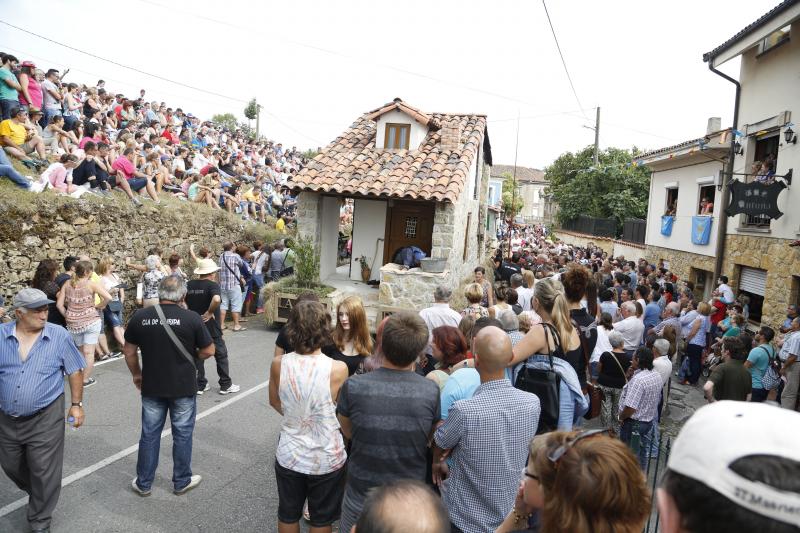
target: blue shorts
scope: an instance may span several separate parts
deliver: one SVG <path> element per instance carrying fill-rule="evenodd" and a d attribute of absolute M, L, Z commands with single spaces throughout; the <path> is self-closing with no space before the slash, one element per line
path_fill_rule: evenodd
<path fill-rule="evenodd" d="M 221 299 L 220 310 L 229 311 L 236 313 L 241 312 L 243 301 L 243 297 L 241 289 L 238 287 L 231 289 L 221 289 Z"/>
<path fill-rule="evenodd" d="M 132 191 L 137 192 L 146 187 L 148 180 L 145 178 L 133 178 L 128 180 L 128 183 Z"/>

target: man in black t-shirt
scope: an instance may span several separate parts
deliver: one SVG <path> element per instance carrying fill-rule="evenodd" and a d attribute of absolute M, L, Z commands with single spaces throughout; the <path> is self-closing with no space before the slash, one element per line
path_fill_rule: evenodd
<path fill-rule="evenodd" d="M 186 307 L 199 314 L 206 326 L 215 346 L 214 356 L 216 364 L 220 387 L 219 394 L 224 395 L 240 391 L 240 387 L 232 383 L 229 373 L 228 353 L 220 325 L 220 318 L 219 307 L 221 300 L 220 286 L 216 281 L 217 271 L 221 269 L 212 259 L 200 259 L 194 273 L 200 277 L 187 283 Z M 205 376 L 204 360 L 197 358 L 197 394 L 201 395 L 211 389 Z"/>
<path fill-rule="evenodd" d="M 182 278 L 168 275 L 159 284 L 159 305 L 138 310 L 131 317 L 126 331 L 123 352 L 135 386 L 141 391 L 142 407 L 142 425 L 137 464 L 137 477 L 132 480 L 132 489 L 141 496 L 149 496 L 158 462 L 161 435 L 168 411 L 170 416 L 173 439 L 173 481 L 175 494 L 182 494 L 200 484 L 202 477 L 191 473 L 192 438 L 195 422 L 197 384 L 195 358 L 206 359 L 214 353 L 214 344 L 200 316 L 176 305 L 185 299 L 186 286 Z M 163 312 L 166 324 L 160 320 L 159 311 Z M 141 348 L 141 367 L 136 353 Z M 174 332 L 175 343 L 169 334 L 167 328 Z"/>

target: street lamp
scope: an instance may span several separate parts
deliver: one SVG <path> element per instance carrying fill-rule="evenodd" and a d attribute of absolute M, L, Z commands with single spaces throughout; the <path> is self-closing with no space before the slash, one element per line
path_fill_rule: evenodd
<path fill-rule="evenodd" d="M 793 130 L 789 126 L 784 132 L 784 138 L 787 144 L 796 144 L 797 140 L 797 138 Z"/>

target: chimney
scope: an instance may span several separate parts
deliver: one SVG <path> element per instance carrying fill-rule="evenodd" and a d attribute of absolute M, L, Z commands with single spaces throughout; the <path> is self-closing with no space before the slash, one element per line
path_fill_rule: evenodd
<path fill-rule="evenodd" d="M 461 136 L 461 123 L 457 118 L 443 123 L 439 133 L 440 134 L 441 150 L 446 151 L 453 151 L 459 148 Z"/>
<path fill-rule="evenodd" d="M 721 130 L 721 117 L 712 117 L 708 119 L 707 126 L 706 135 L 716 132 Z"/>

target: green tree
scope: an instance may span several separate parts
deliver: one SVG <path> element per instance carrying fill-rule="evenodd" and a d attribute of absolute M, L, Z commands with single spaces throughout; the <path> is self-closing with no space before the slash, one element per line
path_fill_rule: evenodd
<path fill-rule="evenodd" d="M 213 115 L 211 120 L 216 124 L 223 126 L 232 131 L 237 128 L 237 121 L 235 116 L 231 113 L 225 113 L 223 114 L 219 114 Z"/>
<path fill-rule="evenodd" d="M 519 190 L 514 193 L 514 182 L 513 175 L 507 172 L 502 175 L 503 180 L 502 189 L 502 207 L 507 216 L 515 217 L 522 209 L 524 205 L 524 201 Z M 519 183 L 517 183 L 517 189 L 519 189 Z"/>
<path fill-rule="evenodd" d="M 252 98 L 244 110 L 244 116 L 249 120 L 254 120 L 258 113 L 258 105 L 255 98 Z"/>
<path fill-rule="evenodd" d="M 650 180 L 650 171 L 645 167 L 631 165 L 632 158 L 639 152 L 636 148 L 629 150 L 609 148 L 599 153 L 599 163 L 596 168 L 593 164 L 594 146 L 589 146 L 578 153 L 566 152 L 545 169 L 545 177 L 549 182 L 547 193 L 551 193 L 559 208 L 557 218 L 560 223 L 576 218 L 580 215 L 602 218 L 615 218 L 620 232 L 625 218 L 644 218 L 647 210 Z"/>

